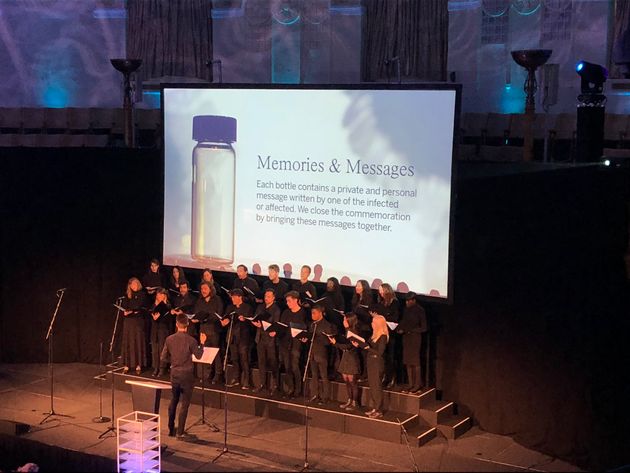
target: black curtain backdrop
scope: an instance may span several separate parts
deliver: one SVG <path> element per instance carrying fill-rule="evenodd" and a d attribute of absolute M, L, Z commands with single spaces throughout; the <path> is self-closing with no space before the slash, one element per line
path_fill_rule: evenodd
<path fill-rule="evenodd" d="M 459 166 L 458 197 L 455 212 L 454 279 L 455 305 L 425 303 L 432 328 L 433 379 L 445 398 L 457 401 L 462 412 L 470 413 L 485 431 L 510 435 L 523 445 L 589 468 L 608 468 L 630 463 L 627 447 L 630 419 L 625 403 L 630 396 L 628 376 L 630 308 L 623 256 L 628 242 L 627 208 L 630 178 L 628 170 L 592 166 L 478 178 L 471 174 L 484 165 Z M 46 362 L 47 348 L 44 338 L 59 287 L 69 287 L 57 320 L 55 335 L 55 361 L 98 362 L 99 341 L 109 342 L 116 313 L 111 304 L 124 290 L 128 277 L 143 275 L 150 259 L 162 255 L 163 162 L 158 151 L 71 149 L 0 149 L 0 236 L 1 240 L 0 281 L 0 362 Z M 216 279 L 229 286 L 234 275 L 219 272 Z M 194 286 L 199 272 L 187 271 Z"/>
<path fill-rule="evenodd" d="M 167 76 L 192 77 L 212 81 L 212 70 L 206 66 L 206 62 L 213 59 L 211 9 L 213 3 L 209 0 L 127 0 L 127 58 L 140 58 L 144 62 L 138 73 L 145 79 Z"/>
<path fill-rule="evenodd" d="M 362 81 L 382 81 L 389 77 L 391 81 L 396 81 L 396 65 L 385 63 L 394 57 L 399 57 L 401 78 L 428 81 L 445 81 L 448 51 L 448 0 L 362 0 L 364 11 L 362 31 Z"/>

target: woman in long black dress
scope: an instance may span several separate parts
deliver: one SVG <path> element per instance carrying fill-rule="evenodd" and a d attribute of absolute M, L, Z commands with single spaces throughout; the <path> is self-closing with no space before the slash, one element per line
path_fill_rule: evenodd
<path fill-rule="evenodd" d="M 344 342 L 338 342 L 334 337 L 330 336 L 329 339 L 331 344 L 336 347 L 341 351 L 341 360 L 339 364 L 338 370 L 341 374 L 347 390 L 348 400 L 339 407 L 348 411 L 356 410 L 360 402 L 360 393 L 357 379 L 361 369 L 359 350 L 348 341 Z M 356 314 L 349 313 L 344 316 L 343 325 L 346 330 L 358 335 L 358 319 Z"/>
<path fill-rule="evenodd" d="M 401 336 L 393 330 L 386 348 L 385 357 L 385 384 L 388 389 L 393 388 L 397 381 L 397 379 L 401 379 L 401 373 L 402 369 L 400 360 Z M 375 311 L 371 312 L 372 315 L 377 314 L 383 316 L 387 322 L 398 324 L 400 317 L 400 313 L 399 304 L 393 289 L 388 283 L 382 283 L 379 288 L 378 304 Z"/>
<path fill-rule="evenodd" d="M 134 277 L 129 279 L 126 291 L 126 295 L 122 301 L 123 313 L 122 358 L 122 361 L 125 373 L 129 371 L 129 366 L 135 366 L 135 370 L 137 374 L 141 373 L 142 367 L 147 365 L 145 325 L 145 315 L 147 308 L 146 296 L 142 289 L 142 285 L 138 279 Z"/>
<path fill-rule="evenodd" d="M 158 376 L 160 368 L 160 357 L 166 338 L 170 335 L 172 323 L 170 312 L 170 306 L 168 298 L 168 291 L 163 288 L 159 288 L 156 293 L 153 306 L 148 310 L 151 317 L 151 329 L 150 336 L 152 360 L 153 376 Z"/>
<path fill-rule="evenodd" d="M 357 333 L 362 337 L 366 339 L 371 336 L 371 323 L 372 317 L 369 312 L 369 308 L 373 306 L 373 294 L 368 282 L 365 280 L 358 280 L 356 284 L 351 304 L 352 312 L 356 314 L 358 320 Z M 367 379 L 367 351 L 361 350 L 361 371 L 359 381 Z"/>
<path fill-rule="evenodd" d="M 370 411 L 366 412 L 367 416 L 373 418 L 383 418 L 383 395 L 382 378 L 384 370 L 384 362 L 383 355 L 389 339 L 389 331 L 384 317 L 377 315 L 372 318 L 372 329 L 373 333 L 371 338 L 367 340 L 368 344 L 364 349 L 369 351 L 368 358 L 368 379 L 373 407 Z M 350 341 L 357 349 L 360 345 L 355 341 Z"/>
<path fill-rule="evenodd" d="M 397 333 L 402 334 L 402 347 L 403 355 L 402 359 L 407 371 L 408 385 L 401 391 L 414 394 L 422 390 L 423 385 L 421 377 L 420 360 L 421 345 L 422 333 L 427 330 L 427 324 L 425 310 L 417 303 L 416 294 L 413 292 L 408 292 L 405 297 L 405 307 L 401 322 L 397 328 Z"/>

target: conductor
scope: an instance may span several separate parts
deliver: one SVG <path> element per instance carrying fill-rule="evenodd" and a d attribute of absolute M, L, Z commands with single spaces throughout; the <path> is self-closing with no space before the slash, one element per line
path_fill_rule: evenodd
<path fill-rule="evenodd" d="M 200 334 L 200 344 L 191 336 L 187 334 L 188 319 L 185 314 L 177 314 L 176 319 L 177 332 L 167 337 L 161 356 L 162 369 L 165 370 L 166 366 L 170 361 L 171 366 L 170 375 L 172 387 L 172 396 L 168 411 L 169 416 L 168 420 L 169 436 L 175 436 L 180 440 L 185 440 L 190 437 L 185 431 L 186 420 L 194 385 L 194 374 L 192 357 L 193 353 L 198 359 L 203 353 L 203 346 L 206 340 L 205 332 Z M 175 416 L 180 397 L 182 401 L 178 418 L 177 431 L 175 429 Z"/>

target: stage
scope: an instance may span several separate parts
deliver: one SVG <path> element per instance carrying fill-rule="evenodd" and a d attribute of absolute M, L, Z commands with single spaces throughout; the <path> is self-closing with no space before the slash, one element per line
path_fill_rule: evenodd
<path fill-rule="evenodd" d="M 99 439 L 110 423 L 93 423 L 92 419 L 99 415 L 99 382 L 93 379 L 101 371 L 97 365 L 72 363 L 55 365 L 54 412 L 72 417 L 52 416 L 45 424 L 39 425 L 50 406 L 48 368 L 46 364 L 0 364 L 0 446 L 0 470 L 10 470 L 29 462 L 36 462 L 43 471 L 114 471 L 116 467 L 116 438 L 111 434 Z M 475 426 L 454 441 L 440 434 L 421 447 L 408 448 L 406 444 L 333 431 L 329 428 L 313 427 L 309 429 L 309 465 L 313 471 L 413 471 L 412 452 L 420 471 L 580 471 L 577 467 L 522 447 L 510 438 L 485 432 Z M 304 463 L 304 426 L 293 422 L 230 410 L 228 421 L 228 446 L 231 453 L 211 463 L 223 445 L 223 409 L 206 407 L 206 421 L 216 423 L 221 430 L 217 434 L 204 425 L 189 427 L 188 432 L 198 437 L 191 443 L 167 437 L 165 423 L 169 396 L 166 392 L 159 409 L 162 419 L 162 442 L 168 445 L 162 459 L 162 471 L 298 471 Z M 132 412 L 131 393 L 123 389 L 115 389 L 116 417 Z M 190 408 L 187 425 L 192 426 L 201 416 L 198 388 Z M 110 416 L 110 383 L 103 384 L 103 416 Z M 211 395 L 207 391 L 206 401 L 209 407 Z M 122 376 L 117 381 L 117 386 L 125 383 Z M 243 392 L 244 398 L 252 398 Z"/>

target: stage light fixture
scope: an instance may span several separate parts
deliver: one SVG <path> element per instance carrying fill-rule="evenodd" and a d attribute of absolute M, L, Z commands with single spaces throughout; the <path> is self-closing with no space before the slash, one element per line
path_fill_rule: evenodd
<path fill-rule="evenodd" d="M 608 77 L 608 70 L 604 67 L 600 65 L 587 62 L 588 61 L 579 61 L 576 66 L 576 71 L 581 78 L 581 94 L 601 94 L 603 91 L 603 85 Z"/>

